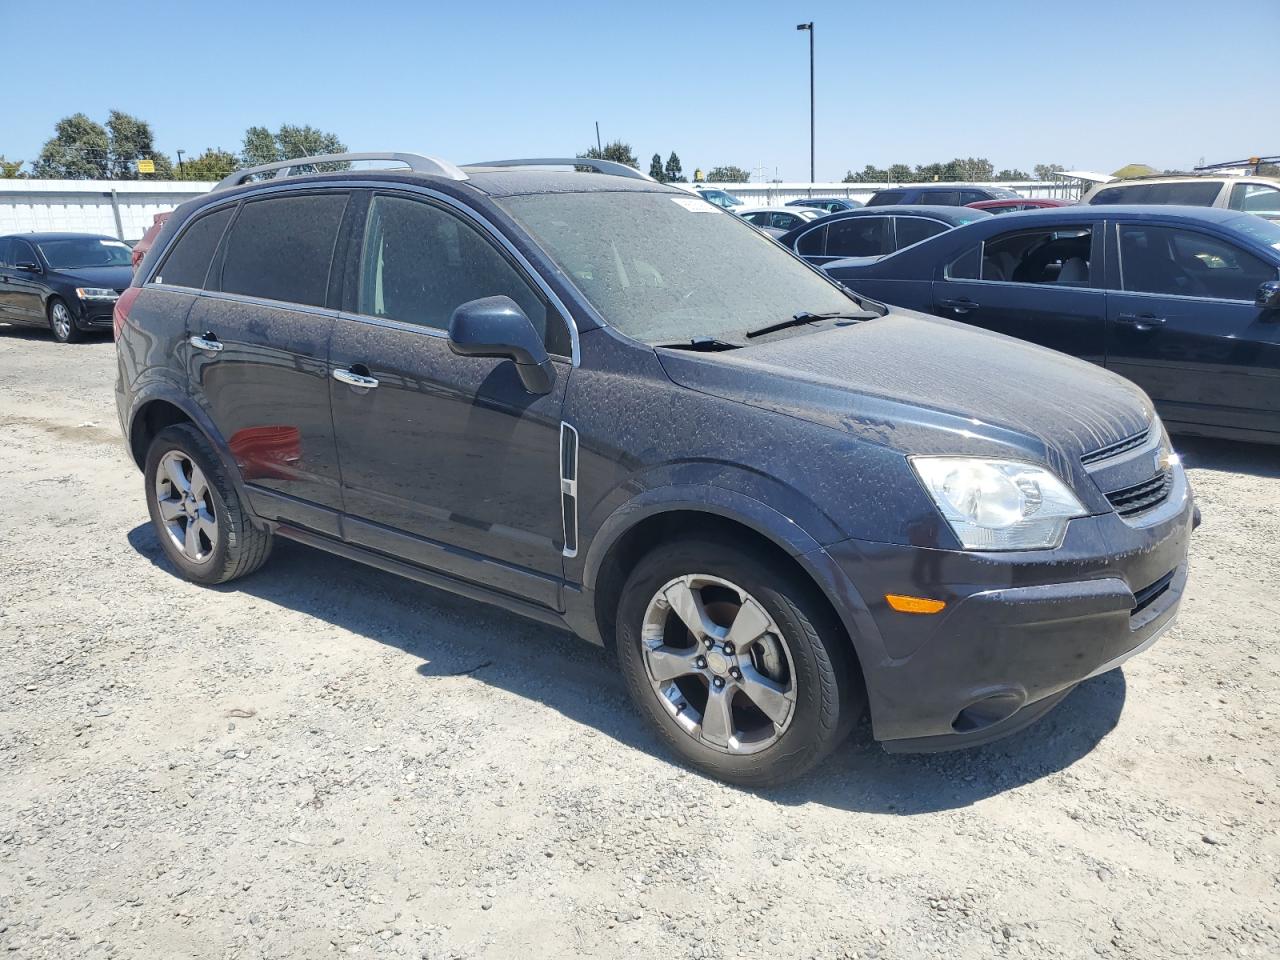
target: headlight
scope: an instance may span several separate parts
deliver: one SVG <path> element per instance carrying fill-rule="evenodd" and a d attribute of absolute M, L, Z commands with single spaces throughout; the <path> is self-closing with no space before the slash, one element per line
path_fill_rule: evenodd
<path fill-rule="evenodd" d="M 119 294 L 114 289 L 106 288 L 76 288 L 76 293 L 79 298 L 83 300 L 115 300 L 119 298 Z"/>
<path fill-rule="evenodd" d="M 1086 515 L 1085 509 L 1073 493 L 1056 475 L 1042 467 L 1015 461 L 961 457 L 913 457 L 911 462 L 920 479 L 964 547 L 973 550 L 1019 550 L 1052 548 L 1060 545 L 1068 520 Z"/>

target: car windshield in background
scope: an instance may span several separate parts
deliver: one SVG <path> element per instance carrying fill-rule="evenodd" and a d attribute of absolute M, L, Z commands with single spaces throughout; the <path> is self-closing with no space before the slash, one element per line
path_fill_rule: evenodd
<path fill-rule="evenodd" d="M 685 341 L 701 336 L 745 343 L 745 332 L 786 320 L 803 311 L 819 314 L 857 310 L 856 302 L 739 217 L 726 214 L 693 197 L 662 192 L 592 193 L 521 195 L 498 201 L 534 235 L 607 321 L 632 338 L 651 344 Z"/>
<path fill-rule="evenodd" d="M 1256 241 L 1260 241 L 1280 252 L 1280 224 L 1254 215 L 1248 215 L 1232 219 L 1225 224 L 1233 230 Z"/>
<path fill-rule="evenodd" d="M 130 266 L 130 248 L 123 242 L 106 238 L 80 237 L 67 239 L 44 241 L 39 244 L 40 250 L 52 269 L 69 269 L 81 267 L 116 266 Z"/>

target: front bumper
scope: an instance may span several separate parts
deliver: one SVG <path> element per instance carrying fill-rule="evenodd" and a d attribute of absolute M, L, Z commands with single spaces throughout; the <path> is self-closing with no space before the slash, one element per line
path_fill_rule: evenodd
<path fill-rule="evenodd" d="M 977 745 L 1017 731 L 1045 713 L 1081 681 L 1113 668 L 1150 645 L 1172 625 L 1187 583 L 1187 544 L 1198 518 L 1184 475 L 1179 471 L 1174 493 L 1155 515 L 1137 527 L 1113 513 L 1071 521 L 1062 547 L 1051 551 L 982 553 L 849 541 L 825 548 L 859 591 L 877 628 L 877 637 L 859 636 L 857 646 L 867 685 L 874 734 L 890 752 L 940 750 Z M 937 615 L 896 613 L 883 598 L 890 593 L 942 599 L 948 605 Z"/>

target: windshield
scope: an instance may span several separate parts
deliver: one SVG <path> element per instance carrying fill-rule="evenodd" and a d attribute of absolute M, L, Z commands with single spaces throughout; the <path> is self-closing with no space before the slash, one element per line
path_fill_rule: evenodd
<path fill-rule="evenodd" d="M 823 313 L 856 310 L 858 303 L 736 215 L 727 215 L 696 198 L 662 191 L 523 195 L 498 201 L 537 239 L 610 325 L 638 340 L 653 344 L 707 337 L 746 343 L 745 332 L 791 318 L 797 312 Z"/>
<path fill-rule="evenodd" d="M 44 241 L 39 244 L 40 249 L 51 269 L 67 269 L 83 267 L 114 266 L 130 266 L 130 248 L 123 242 L 107 238 L 79 237 L 67 239 Z"/>
<path fill-rule="evenodd" d="M 1232 229 L 1256 241 L 1280 251 L 1280 225 L 1274 222 L 1255 215 L 1246 215 L 1228 221 L 1226 225 Z"/>

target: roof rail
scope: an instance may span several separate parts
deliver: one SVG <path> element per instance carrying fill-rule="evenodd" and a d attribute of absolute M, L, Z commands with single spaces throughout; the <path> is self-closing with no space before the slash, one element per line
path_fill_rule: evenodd
<path fill-rule="evenodd" d="M 1215 163 L 1197 166 L 1193 169 L 1198 172 L 1206 172 L 1227 169 L 1252 167 L 1254 176 L 1258 175 L 1259 168 L 1263 165 L 1280 164 L 1280 155 L 1275 156 L 1253 156 L 1239 161 Z"/>
<path fill-rule="evenodd" d="M 466 164 L 463 169 L 545 166 L 564 166 L 587 167 L 599 173 L 655 182 L 653 178 L 637 169 L 621 163 L 600 159 L 581 157 L 571 158 L 539 158 L 503 160 Z"/>
<path fill-rule="evenodd" d="M 384 160 L 393 161 L 406 165 L 411 171 L 460 180 L 468 180 L 467 174 L 451 162 L 417 154 L 393 152 L 350 152 L 344 153 L 309 156 L 263 164 L 236 171 L 219 182 L 214 189 L 221 190 L 241 185 L 251 176 L 276 171 L 271 179 L 288 178 L 294 168 L 325 163 L 337 163 L 372 160 Z"/>

